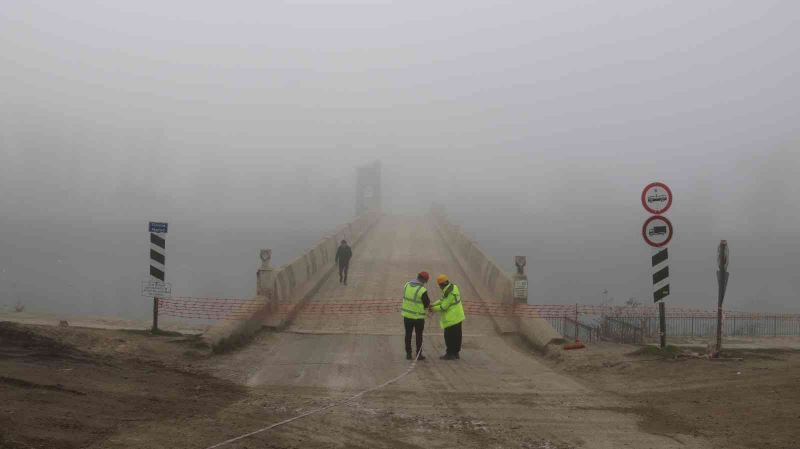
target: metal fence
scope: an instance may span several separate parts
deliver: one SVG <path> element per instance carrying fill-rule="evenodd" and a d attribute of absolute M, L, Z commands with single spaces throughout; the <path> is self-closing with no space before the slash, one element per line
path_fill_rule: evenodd
<path fill-rule="evenodd" d="M 563 307 L 559 317 L 552 306 L 540 306 L 547 308 L 547 319 L 554 328 L 566 338 L 575 339 L 575 321 L 580 322 L 578 338 L 588 341 L 596 339 L 625 343 L 641 343 L 646 340 L 658 338 L 658 316 L 656 307 L 605 307 L 576 305 Z M 800 336 L 800 314 L 778 314 L 723 311 L 722 334 L 726 337 L 767 337 Z M 666 310 L 666 332 L 668 336 L 679 337 L 712 337 L 716 336 L 717 320 L 717 312 L 675 308 Z"/>
<path fill-rule="evenodd" d="M 646 328 L 641 321 L 636 323 L 616 317 L 611 317 L 605 316 L 599 327 L 599 333 L 602 339 L 624 343 L 641 343 L 644 337 Z"/>
<path fill-rule="evenodd" d="M 800 336 L 800 316 L 791 314 L 749 314 L 738 312 L 723 314 L 722 332 L 725 337 L 745 336 L 760 337 Z M 687 316 L 666 316 L 666 335 L 686 337 L 711 337 L 716 335 L 717 318 L 703 315 L 698 316 L 691 315 Z M 658 333 L 658 317 L 633 317 L 617 316 L 605 318 L 615 321 L 640 329 L 644 337 L 656 337 Z"/>
<path fill-rule="evenodd" d="M 578 339 L 586 342 L 599 341 L 601 337 L 599 328 L 576 320 L 570 317 L 563 316 L 559 317 L 555 316 L 545 316 L 544 319 L 560 334 L 566 338 L 573 340 Z"/>

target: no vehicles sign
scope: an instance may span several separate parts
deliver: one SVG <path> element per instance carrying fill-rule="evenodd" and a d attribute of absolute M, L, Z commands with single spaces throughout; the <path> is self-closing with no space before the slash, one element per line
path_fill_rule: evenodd
<path fill-rule="evenodd" d="M 659 215 L 664 213 L 671 207 L 673 199 L 673 194 L 669 187 L 665 184 L 661 182 L 653 182 L 644 188 L 641 195 L 641 201 L 644 208 L 650 213 L 655 215 Z"/>

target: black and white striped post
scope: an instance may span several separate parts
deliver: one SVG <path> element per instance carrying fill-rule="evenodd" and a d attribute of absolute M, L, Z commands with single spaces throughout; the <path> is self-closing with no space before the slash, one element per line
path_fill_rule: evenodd
<path fill-rule="evenodd" d="M 658 249 L 653 255 L 651 263 L 653 271 L 652 279 L 653 285 L 653 298 L 654 302 L 658 303 L 659 311 L 659 343 L 661 348 L 666 347 L 666 330 L 665 303 L 663 300 L 670 294 L 668 256 L 668 248 Z"/>
<path fill-rule="evenodd" d="M 653 272 L 652 276 L 653 290 L 653 298 L 654 302 L 658 302 L 666 298 L 670 293 L 669 277 L 668 254 L 668 248 L 664 247 L 656 250 L 653 255 L 651 261 Z"/>
<path fill-rule="evenodd" d="M 659 327 L 660 347 L 664 348 L 666 344 L 666 333 L 665 300 L 670 294 L 669 265 L 669 254 L 667 246 L 673 237 L 674 229 L 672 224 L 666 217 L 662 216 L 671 206 L 673 199 L 672 192 L 666 184 L 659 182 L 654 182 L 644 188 L 641 195 L 641 202 L 644 207 L 652 216 L 647 218 L 642 228 L 642 235 L 645 242 L 653 248 L 653 253 L 651 258 L 653 301 L 659 305 Z"/>
<path fill-rule="evenodd" d="M 168 229 L 168 223 L 162 222 L 149 222 L 150 246 L 150 259 L 149 263 L 150 285 L 152 290 L 167 290 L 165 279 L 166 277 L 166 267 L 165 263 L 166 243 L 165 239 Z M 158 332 L 158 294 L 154 294 L 153 299 L 153 317 L 152 332 Z"/>

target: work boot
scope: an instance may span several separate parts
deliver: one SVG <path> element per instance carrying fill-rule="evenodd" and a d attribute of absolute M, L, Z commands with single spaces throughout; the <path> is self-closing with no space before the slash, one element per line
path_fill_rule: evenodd
<path fill-rule="evenodd" d="M 426 358 L 425 356 L 420 353 L 421 354 L 419 354 L 417 359 L 420 360 L 425 360 Z"/>
<path fill-rule="evenodd" d="M 450 354 L 446 354 L 439 357 L 441 358 L 439 359 L 444 360 L 452 360 L 453 358 Z"/>
<path fill-rule="evenodd" d="M 408 360 L 412 360 L 412 356 L 410 352 L 409 351 L 406 355 L 406 359 Z"/>

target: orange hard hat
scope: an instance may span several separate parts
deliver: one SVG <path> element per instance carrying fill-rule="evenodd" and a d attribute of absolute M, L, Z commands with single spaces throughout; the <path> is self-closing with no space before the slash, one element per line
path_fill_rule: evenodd
<path fill-rule="evenodd" d="M 437 284 L 442 284 L 449 281 L 448 277 L 444 274 L 440 274 L 436 279 Z"/>

